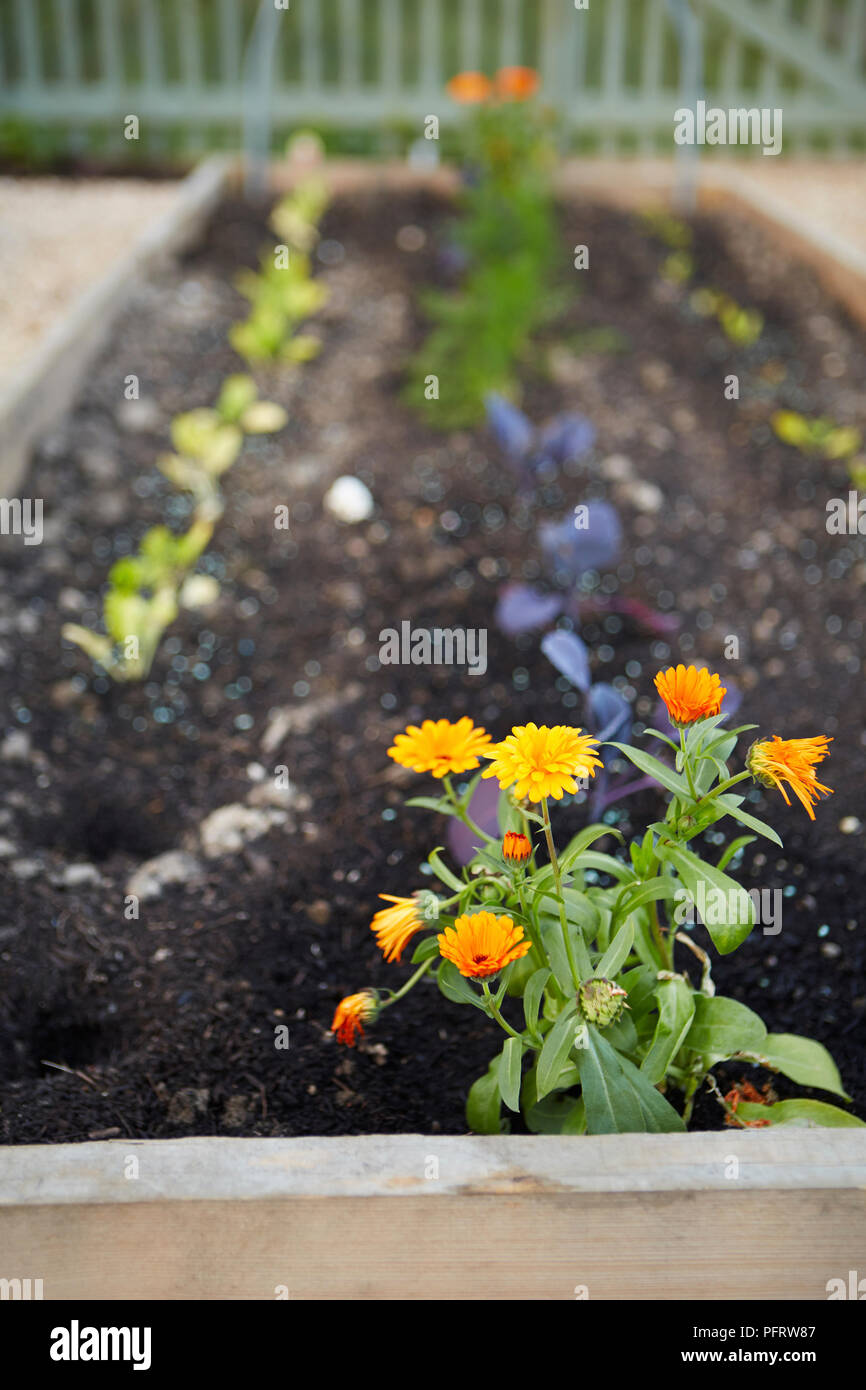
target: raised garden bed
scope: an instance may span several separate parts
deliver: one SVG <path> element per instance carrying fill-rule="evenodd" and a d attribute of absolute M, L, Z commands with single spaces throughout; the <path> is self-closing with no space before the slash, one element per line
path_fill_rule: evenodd
<path fill-rule="evenodd" d="M 178 621 L 143 686 L 112 687 L 59 640 L 63 621 L 93 622 L 106 565 L 165 515 L 170 490 L 152 466 L 172 414 L 212 398 L 237 363 L 225 333 L 242 308 L 230 275 L 256 259 L 264 224 L 237 203 L 222 206 L 200 248 L 173 274 L 143 289 L 117 328 L 69 423 L 42 444 L 24 493 L 46 499 L 45 544 L 27 551 L 6 539 L 2 688 L 12 715 L 0 767 L 6 798 L 7 923 L 0 930 L 2 1057 L 0 1136 L 9 1144 L 216 1134 L 274 1136 L 464 1132 L 463 1096 L 492 1053 L 488 1026 L 424 986 L 349 1054 L 326 1035 L 339 995 L 392 977 L 367 930 L 378 892 L 403 892 L 430 844 L 424 820 L 390 815 L 410 783 L 383 753 L 407 720 L 467 713 L 502 730 L 527 719 L 567 719 L 574 695 L 539 653 L 537 637 L 507 639 L 491 626 L 497 588 L 506 580 L 537 577 L 529 514 L 485 431 L 438 435 L 400 401 L 402 363 L 422 337 L 413 297 L 420 281 L 437 279 L 433 235 L 451 210 L 435 195 L 358 192 L 337 200 L 325 218 L 319 268 L 332 296 L 318 321 L 325 348 L 300 377 L 271 373 L 266 391 L 291 412 L 285 434 L 252 444 L 227 481 L 227 511 L 210 552 L 223 595 L 213 613 Z M 748 847 L 742 882 L 785 891 L 783 932 L 752 937 L 714 970 L 719 990 L 757 1007 L 773 1031 L 807 1033 L 830 1045 L 859 1115 L 866 1114 L 862 1074 L 863 940 L 852 887 L 861 855 L 860 607 L 863 539 L 827 534 L 824 500 L 848 489 L 844 468 L 803 459 L 774 438 L 766 419 L 773 404 L 847 420 L 864 385 L 863 335 L 805 270 L 777 256 L 756 231 L 723 218 L 706 226 L 698 250 L 701 276 L 763 311 L 767 327 L 753 348 L 736 348 L 659 276 L 660 250 L 625 213 L 576 204 L 561 209 L 561 245 L 595 248 L 581 296 L 550 338 L 552 375 L 529 371 L 524 406 L 536 421 L 577 402 L 599 432 L 594 454 L 541 493 L 541 510 L 555 516 L 596 495 L 615 499 L 627 533 L 616 591 L 683 614 L 680 637 L 662 642 L 616 617 L 583 626 L 601 678 L 619 677 L 640 718 L 651 716 L 653 672 L 669 660 L 717 661 L 729 634 L 741 636 L 742 716 L 775 727 L 834 735 L 833 800 L 813 827 L 798 810 L 775 812 L 785 852 Z M 378 667 L 379 632 L 408 618 L 416 625 L 491 629 L 484 680 L 454 668 Z M 142 901 L 140 919 L 126 920 L 123 900 L 142 861 L 179 849 L 189 882 Z M 239 851 L 200 828 L 218 807 L 250 802 L 282 819 Z M 378 510 L 366 524 L 342 526 L 320 507 L 325 489 L 345 471 L 369 485 Z M 288 765 L 294 790 L 275 805 L 259 789 L 276 762 Z M 657 814 L 648 795 L 617 810 L 625 835 Z M 767 383 L 736 405 L 723 396 L 726 373 Z M 723 1115 L 709 1096 L 695 1110 L 697 1127 L 720 1126 Z M 126 373 L 139 374 L 143 400 L 123 402 Z M 589 329 L 605 329 L 608 352 L 585 351 Z M 290 531 L 273 528 L 278 505 L 291 509 Z M 274 1029 L 289 1026 L 290 1049 L 274 1048 Z M 586 811 L 573 806 L 565 823 L 576 830 Z M 721 1080 L 737 1081 L 743 1066 L 719 1070 Z"/>

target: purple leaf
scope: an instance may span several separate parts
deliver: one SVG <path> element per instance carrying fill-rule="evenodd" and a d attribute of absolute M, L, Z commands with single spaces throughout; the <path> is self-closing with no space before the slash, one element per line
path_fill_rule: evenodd
<path fill-rule="evenodd" d="M 592 728 L 597 737 L 602 741 L 613 740 L 621 742 L 628 739 L 633 717 L 631 706 L 624 696 L 610 684 L 601 682 L 593 685 L 589 693 L 588 708 Z"/>
<path fill-rule="evenodd" d="M 529 418 L 498 393 L 490 392 L 485 398 L 488 425 L 492 432 L 496 441 L 513 462 L 522 462 L 531 448 L 534 436 L 534 430 Z"/>
<path fill-rule="evenodd" d="M 539 443 L 539 455 L 561 464 L 580 458 L 592 448 L 596 437 L 596 431 L 590 420 L 577 413 L 566 413 L 555 417 L 541 431 Z"/>
<path fill-rule="evenodd" d="M 585 644 L 575 633 L 561 629 L 546 633 L 541 642 L 541 648 L 546 657 L 568 680 L 585 694 L 590 689 L 591 679 L 588 651 Z"/>
<path fill-rule="evenodd" d="M 553 594 L 544 594 L 530 586 L 516 583 L 505 586 L 501 591 L 494 615 L 496 623 L 505 634 L 512 637 L 521 633 L 549 625 L 558 615 L 563 605 L 563 597 Z"/>
<path fill-rule="evenodd" d="M 603 501 L 593 501 L 558 523 L 542 523 L 538 533 L 541 546 L 552 569 L 563 569 L 576 581 L 587 571 L 609 569 L 617 559 L 621 541 L 621 528 L 618 516 L 613 506 Z"/>
<path fill-rule="evenodd" d="M 479 781 L 470 800 L 468 811 L 470 818 L 483 830 L 495 837 L 499 834 L 498 814 L 499 786 L 495 779 Z M 455 817 L 449 820 L 446 836 L 448 847 L 456 862 L 462 866 L 470 862 L 478 850 L 484 847 L 484 840 Z"/>

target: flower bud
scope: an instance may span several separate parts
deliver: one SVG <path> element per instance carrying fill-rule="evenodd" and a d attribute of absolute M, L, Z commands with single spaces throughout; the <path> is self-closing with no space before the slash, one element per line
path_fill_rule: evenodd
<path fill-rule="evenodd" d="M 601 1027 L 605 1027 L 617 1020 L 626 1006 L 624 1002 L 628 992 L 603 977 L 595 977 L 581 982 L 577 995 L 579 1007 L 586 1021 Z"/>
<path fill-rule="evenodd" d="M 532 844 L 525 834 L 515 832 L 507 832 L 503 838 L 502 849 L 503 857 L 508 861 L 520 864 L 526 861 L 532 853 Z"/>

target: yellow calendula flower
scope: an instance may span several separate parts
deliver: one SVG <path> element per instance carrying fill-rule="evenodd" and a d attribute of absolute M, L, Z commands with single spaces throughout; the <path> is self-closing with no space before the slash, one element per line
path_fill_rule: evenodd
<path fill-rule="evenodd" d="M 768 740 L 755 741 L 747 754 L 746 765 L 755 780 L 765 787 L 776 787 L 781 793 L 787 805 L 791 804 L 784 785 L 788 785 L 804 807 L 811 820 L 815 819 L 812 807 L 823 795 L 832 795 L 832 789 L 818 782 L 814 767 L 828 755 L 830 738 L 822 735 L 817 737 L 783 740 L 778 735 Z"/>
<path fill-rule="evenodd" d="M 437 721 L 425 720 L 421 726 L 409 725 L 405 733 L 397 734 L 393 746 L 387 750 L 389 756 L 401 765 L 419 773 L 430 772 L 436 779 L 480 767 L 479 757 L 486 755 L 491 743 L 490 737 L 483 728 L 476 727 L 471 718 L 465 716 L 455 723 L 443 718 Z"/>
<path fill-rule="evenodd" d="M 575 778 L 594 777 L 596 767 L 603 765 L 596 753 L 598 741 L 578 729 L 562 726 L 540 726 L 530 723 L 513 728 L 512 733 L 502 742 L 493 746 L 485 755 L 494 760 L 483 774 L 484 778 L 496 777 L 502 790 L 513 787 L 515 796 L 537 802 L 548 796 L 559 801 L 566 792 L 575 793 L 578 789 Z"/>
<path fill-rule="evenodd" d="M 658 673 L 655 679 L 655 685 L 666 706 L 671 722 L 679 727 L 684 727 L 720 713 L 722 701 L 727 691 L 720 683 L 720 677 L 704 668 L 686 667 L 681 664 Z"/>
<path fill-rule="evenodd" d="M 515 924 L 509 917 L 483 911 L 470 915 L 462 915 L 437 938 L 441 956 L 454 963 L 462 976 L 479 979 L 495 975 L 510 963 L 523 957 L 531 948 L 531 943 L 524 939 L 523 927 Z"/>
<path fill-rule="evenodd" d="M 418 900 L 414 897 L 406 898 L 383 894 L 379 894 L 382 900 L 394 905 L 376 912 L 370 925 L 372 930 L 376 933 L 377 944 L 383 952 L 386 961 L 399 963 L 404 950 L 415 933 L 424 925 L 418 911 Z"/>
<path fill-rule="evenodd" d="M 364 1034 L 364 1024 L 374 1021 L 380 1011 L 379 996 L 375 990 L 367 989 L 346 997 L 338 1004 L 331 1027 L 339 1042 L 351 1047 L 355 1045 L 356 1036 Z"/>

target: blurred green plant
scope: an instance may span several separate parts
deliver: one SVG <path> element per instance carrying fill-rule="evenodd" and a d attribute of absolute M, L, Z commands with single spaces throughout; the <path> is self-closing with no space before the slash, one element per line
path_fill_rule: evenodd
<path fill-rule="evenodd" d="M 155 526 L 146 532 L 135 555 L 120 559 L 110 568 L 103 606 L 104 635 L 76 624 L 64 624 L 61 635 L 78 646 L 117 682 L 139 681 L 148 675 L 164 631 L 176 620 L 180 606 L 195 608 L 206 606 L 219 596 L 219 583 L 209 576 L 186 576 L 209 543 L 213 530 L 212 523 L 199 519 L 182 536 L 176 536 L 165 526 Z"/>
<path fill-rule="evenodd" d="M 741 347 L 751 346 L 760 338 L 764 324 L 764 318 L 759 310 L 746 308 L 738 304 L 725 293 L 706 287 L 694 291 L 691 297 L 691 304 L 694 311 L 703 317 L 715 316 L 723 331 L 730 341 Z"/>
<path fill-rule="evenodd" d="M 277 247 L 268 248 L 261 253 L 259 271 L 244 269 L 236 276 L 235 285 L 252 306 L 247 318 L 231 328 L 229 338 L 234 349 L 250 364 L 271 361 L 296 365 L 315 358 L 322 345 L 314 335 L 297 333 L 298 325 L 316 313 L 328 299 L 328 288 L 312 276 L 309 254 L 319 237 L 318 224 L 328 203 L 327 189 L 319 180 L 311 179 L 301 184 L 275 206 L 269 225 L 282 240 Z"/>
<path fill-rule="evenodd" d="M 215 521 L 222 513 L 224 504 L 218 480 L 236 460 L 243 446 L 245 435 L 277 432 L 284 427 L 288 419 L 286 411 L 276 403 L 259 399 L 255 382 L 247 374 L 236 374 L 225 379 L 215 408 L 198 408 L 175 417 L 171 425 L 171 436 L 176 452 L 163 454 L 156 460 L 160 471 L 180 490 L 191 493 L 195 501 L 198 516 Z"/>

